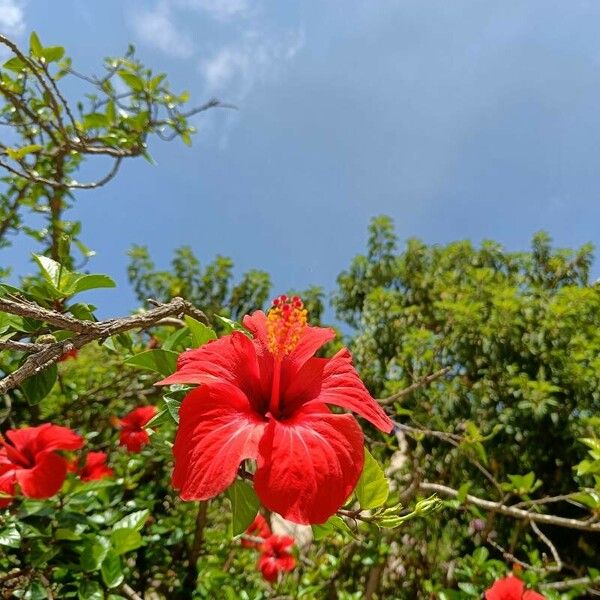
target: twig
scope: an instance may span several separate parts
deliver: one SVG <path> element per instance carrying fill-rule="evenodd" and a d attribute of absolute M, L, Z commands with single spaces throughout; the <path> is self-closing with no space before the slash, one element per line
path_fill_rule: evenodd
<path fill-rule="evenodd" d="M 450 367 L 445 367 L 429 375 L 418 380 L 407 387 L 385 398 L 378 399 L 378 402 L 383 405 L 389 404 L 406 396 L 418 389 L 426 386 L 449 372 Z"/>
<path fill-rule="evenodd" d="M 132 588 L 127 584 L 125 583 L 121 585 L 121 591 L 131 600 L 143 600 L 143 598 Z"/>
<path fill-rule="evenodd" d="M 539 586 L 541 590 L 545 590 L 550 589 L 559 591 L 566 590 L 573 587 L 580 586 L 588 586 L 592 585 L 596 583 L 600 583 L 600 576 L 598 577 L 585 577 L 570 579 L 558 582 L 544 583 Z"/>
<path fill-rule="evenodd" d="M 525 520 L 536 523 L 553 525 L 570 529 L 600 533 L 600 523 L 591 523 L 582 520 L 546 514 L 532 512 L 495 502 L 483 499 L 470 495 L 466 495 L 463 502 L 491 511 L 520 520 Z M 459 496 L 459 491 L 441 484 L 422 482 L 419 485 L 420 489 L 429 492 L 436 492 L 443 495 L 455 498 Z"/>
<path fill-rule="evenodd" d="M 540 530 L 538 526 L 534 521 L 530 521 L 530 525 L 532 529 L 543 543 L 549 548 L 556 564 L 553 566 L 551 565 L 546 567 L 546 570 L 549 571 L 559 572 L 563 569 L 563 564 L 559 554 L 556 548 L 549 538 Z"/>
<path fill-rule="evenodd" d="M 4 312 L 15 315 L 34 319 L 40 321 L 46 322 L 57 327 L 78 333 L 89 332 L 92 328 L 96 328 L 97 323 L 90 321 L 83 321 L 62 313 L 44 308 L 32 302 L 22 299 L 12 299 L 8 296 L 0 297 L 0 312 Z"/>
<path fill-rule="evenodd" d="M 188 554 L 188 569 L 183 584 L 183 593 L 186 594 L 191 598 L 195 589 L 196 589 L 198 574 L 197 562 L 200 555 L 204 538 L 204 531 L 207 521 L 207 517 L 208 501 L 201 501 L 199 504 L 195 522 L 194 538 Z"/>

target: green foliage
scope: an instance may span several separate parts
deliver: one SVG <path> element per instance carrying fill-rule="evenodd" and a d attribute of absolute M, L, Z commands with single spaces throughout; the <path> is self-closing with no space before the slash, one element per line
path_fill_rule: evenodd
<path fill-rule="evenodd" d="M 370 390 L 384 398 L 445 367 L 447 373 L 393 403 L 399 420 L 408 420 L 412 427 L 443 431 L 450 441 L 413 433 L 406 454 L 409 459 L 395 476 L 405 482 L 416 478 L 440 482 L 469 494 L 505 502 L 511 497 L 526 502 L 536 498 L 574 493 L 585 481 L 577 475 L 593 475 L 593 460 L 583 459 L 580 438 L 598 432 L 600 353 L 600 288 L 588 280 L 592 258 L 590 245 L 577 250 L 552 249 L 550 237 L 543 233 L 534 235 L 531 252 L 507 252 L 498 244 L 487 241 L 477 248 L 467 241 L 432 247 L 413 239 L 399 252 L 392 221 L 378 216 L 370 225 L 367 253 L 354 258 L 349 268 L 340 275 L 334 304 L 338 317 L 357 330 L 352 340 L 353 357 Z M 436 553 L 415 548 L 421 565 L 404 585 L 415 594 L 424 580 L 432 582 L 432 591 L 445 579 L 444 565 L 470 551 L 480 538 L 469 534 L 470 520 L 486 516 L 470 506 L 463 516 L 452 517 L 459 527 L 449 538 L 441 527 L 435 535 Z M 530 553 L 534 563 L 549 551 L 541 539 L 526 534 L 521 526 L 510 519 L 496 518 L 489 526 L 502 545 L 520 548 L 522 557 Z M 591 535 L 561 530 L 552 539 L 577 565 L 572 574 L 585 574 L 585 566 L 600 559 Z M 586 493 L 578 499 L 595 507 L 598 480 L 588 476 Z M 582 513 L 565 503 L 551 504 L 553 513 L 571 516 Z M 423 533 L 420 523 L 414 523 L 410 536 L 417 541 Z M 445 592 L 447 598 L 469 597 Z M 410 552 L 405 560 L 418 560 Z M 461 502 L 451 501 L 448 506 L 459 506 Z M 478 594 L 482 586 L 472 582 Z"/>

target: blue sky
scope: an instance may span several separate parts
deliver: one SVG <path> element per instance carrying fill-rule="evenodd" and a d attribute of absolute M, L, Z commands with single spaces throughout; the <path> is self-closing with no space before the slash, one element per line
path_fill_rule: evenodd
<path fill-rule="evenodd" d="M 195 120 L 199 130 L 191 149 L 176 143 L 156 143 L 150 148 L 159 166 L 153 167 L 143 161 L 127 163 L 119 179 L 100 191 L 79 193 L 75 215 L 84 221 L 84 240 L 98 252 L 89 268 L 111 274 L 119 283 L 119 291 L 103 292 L 97 299 L 105 314 L 130 309 L 134 301 L 126 282 L 127 248 L 133 243 L 148 244 L 159 266 L 166 266 L 174 248 L 189 243 L 205 263 L 217 253 L 232 256 L 238 271 L 256 267 L 271 272 L 277 291 L 319 283 L 332 291 L 336 276 L 365 245 L 369 217 L 383 213 L 393 216 L 401 239 L 417 235 L 429 243 L 492 238 L 512 249 L 526 248 L 535 230 L 548 229 L 558 245 L 573 246 L 589 241 L 599 243 L 600 191 L 600 3 L 571 1 L 398 0 L 281 2 L 257 0 L 110 0 L 101 2 L 22 0 L 0 0 L 0 30 L 24 41 L 34 28 L 46 44 L 63 43 L 81 71 L 95 71 L 103 56 L 120 54 L 131 41 L 147 64 L 168 74 L 175 88 L 188 89 L 199 104 L 213 94 L 240 107 L 238 112 L 211 112 Z M 17 272 L 28 271 L 29 244 L 17 244 L 13 250 L 0 251 L 0 263 L 13 263 Z"/>

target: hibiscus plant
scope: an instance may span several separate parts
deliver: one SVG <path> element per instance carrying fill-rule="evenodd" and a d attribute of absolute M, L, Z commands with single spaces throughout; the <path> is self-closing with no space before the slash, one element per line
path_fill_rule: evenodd
<path fill-rule="evenodd" d="M 32 273 L 15 281 L 7 267 L 0 270 L 0 597 L 32 599 L 342 598 L 537 599 L 577 598 L 596 588 L 600 505 L 600 428 L 597 412 L 598 289 L 588 284 L 589 250 L 552 255 L 547 240 L 539 238 L 531 255 L 508 255 L 493 245 L 452 247 L 445 253 L 413 242 L 399 255 L 391 221 L 380 217 L 371 225 L 368 256 L 358 256 L 341 276 L 333 304 L 338 320 L 352 328 L 352 336 L 322 324 L 326 298 L 320 287 L 278 296 L 272 302 L 269 274 L 253 269 L 234 282 L 232 261 L 220 256 L 203 268 L 190 247 L 178 249 L 170 270 L 157 270 L 146 247 L 132 247 L 128 275 L 142 306 L 127 316 L 105 319 L 89 300 L 97 289 L 116 287 L 112 277 L 87 270 L 94 253 L 81 239 L 82 224 L 65 218 L 79 196 L 110 183 L 128 159 L 147 158 L 150 139 L 192 141 L 194 115 L 226 105 L 214 99 L 188 109 L 188 93 L 172 91 L 165 76 L 147 69 L 131 47 L 124 56 L 105 59 L 101 76 L 81 75 L 60 46 L 45 46 L 34 32 L 26 50 L 0 34 L 0 45 L 10 54 L 0 69 L 1 124 L 11 132 L 10 143 L 0 142 L 0 249 L 20 235 L 34 245 Z M 84 161 L 93 167 L 110 167 L 93 181 L 79 176 Z M 79 90 L 85 101 L 73 102 L 63 90 Z M 554 448 L 541 450 L 547 435 Z"/>

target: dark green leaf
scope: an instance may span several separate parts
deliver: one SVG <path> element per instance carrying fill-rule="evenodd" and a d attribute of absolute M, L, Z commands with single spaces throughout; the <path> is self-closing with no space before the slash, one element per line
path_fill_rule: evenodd
<path fill-rule="evenodd" d="M 38 403 L 48 395 L 52 389 L 57 379 L 58 370 L 56 364 L 53 364 L 36 374 L 23 381 L 21 385 L 21 389 L 30 404 L 34 405 Z"/>
<path fill-rule="evenodd" d="M 248 482 L 241 480 L 236 480 L 232 486 L 226 491 L 232 506 L 232 532 L 233 536 L 242 534 L 252 522 L 256 516 L 260 507 L 260 503 L 255 493 L 253 488 Z"/>
<path fill-rule="evenodd" d="M 104 600 L 104 593 L 99 583 L 95 581 L 86 580 L 82 580 L 79 584 L 78 592 L 78 596 L 79 600 Z"/>
<path fill-rule="evenodd" d="M 111 535 L 111 540 L 112 546 L 116 554 L 120 555 L 138 548 L 144 544 L 143 540 L 140 534 L 137 530 L 130 528 L 123 528 L 112 531 Z"/>
<path fill-rule="evenodd" d="M 107 554 L 101 566 L 101 573 L 103 581 L 108 588 L 116 587 L 122 583 L 124 578 L 121 559 L 112 549 Z"/>
<path fill-rule="evenodd" d="M 148 509 L 144 509 L 132 513 L 124 517 L 117 522 L 113 526 L 113 530 L 125 528 L 133 529 L 138 531 L 141 530 L 145 523 L 150 512 Z"/>
<path fill-rule="evenodd" d="M 95 537 L 87 539 L 84 544 L 82 552 L 80 556 L 80 565 L 83 570 L 87 572 L 97 571 L 100 567 L 108 552 L 110 547 L 110 543 L 106 538 L 99 536 L 95 536 Z"/>
<path fill-rule="evenodd" d="M 17 528 L 15 524 L 12 524 L 0 531 L 0 545 L 15 548 L 19 548 L 21 540 L 21 535 Z"/>

